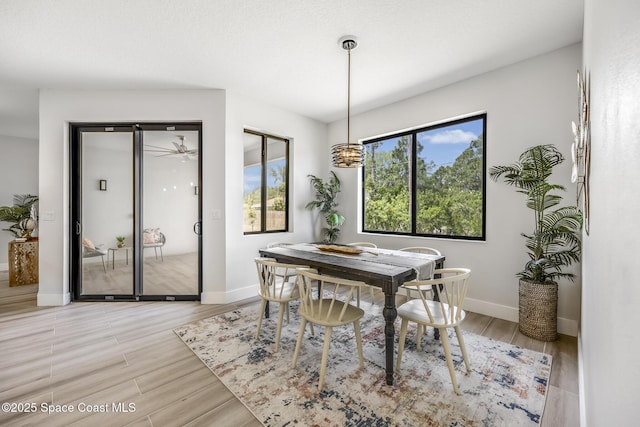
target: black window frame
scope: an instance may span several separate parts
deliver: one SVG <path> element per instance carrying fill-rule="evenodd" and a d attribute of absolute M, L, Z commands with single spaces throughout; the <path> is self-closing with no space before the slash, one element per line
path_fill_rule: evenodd
<path fill-rule="evenodd" d="M 243 231 L 243 235 L 249 235 L 273 233 L 281 233 L 289 231 L 290 183 L 290 158 L 289 154 L 290 144 L 290 140 L 284 137 L 250 129 L 245 128 L 243 133 L 247 133 L 261 137 L 261 185 L 260 206 L 267 206 L 267 174 L 268 154 L 267 150 L 268 146 L 268 140 L 273 139 L 281 141 L 285 143 L 285 176 L 285 222 L 284 229 L 272 230 L 267 230 L 267 209 L 260 209 L 260 230 L 254 231 Z M 244 208 L 243 210 L 243 218 L 244 216 Z"/>
<path fill-rule="evenodd" d="M 407 136 L 411 138 L 409 153 L 411 163 L 410 168 L 411 183 L 409 196 L 411 227 L 411 232 L 371 230 L 366 229 L 365 217 L 366 201 L 366 163 L 361 169 L 361 207 L 360 212 L 361 216 L 362 232 L 375 234 L 405 236 L 409 236 L 476 241 L 486 241 L 486 184 L 487 168 L 486 153 L 487 141 L 486 137 L 487 131 L 487 112 L 456 119 L 439 122 L 435 124 L 423 126 L 381 136 L 362 140 L 362 144 L 366 145 L 377 142 Z M 423 132 L 451 126 L 462 123 L 473 121 L 483 119 L 482 140 L 482 172 L 481 176 L 482 182 L 482 230 L 480 236 L 447 235 L 443 234 L 417 233 L 417 202 L 416 197 L 417 171 L 417 135 Z"/>

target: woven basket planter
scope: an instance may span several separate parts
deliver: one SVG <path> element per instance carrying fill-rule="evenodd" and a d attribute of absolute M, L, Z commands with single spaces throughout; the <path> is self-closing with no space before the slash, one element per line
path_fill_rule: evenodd
<path fill-rule="evenodd" d="M 545 284 L 526 281 L 521 279 L 519 282 L 519 330 L 526 336 L 542 341 L 555 341 L 557 338 L 557 315 L 558 283 Z"/>

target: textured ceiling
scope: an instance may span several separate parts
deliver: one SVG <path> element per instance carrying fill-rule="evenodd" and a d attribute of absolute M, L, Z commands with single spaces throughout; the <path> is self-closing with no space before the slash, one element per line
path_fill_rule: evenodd
<path fill-rule="evenodd" d="M 583 0 L 573 0 L 260 0 L 1 0 L 0 5 L 0 134 L 37 138 L 37 89 L 42 88 L 222 88 L 325 122 L 346 117 L 346 88 L 347 54 L 337 43 L 344 34 L 354 34 L 360 43 L 352 53 L 352 114 L 393 102 L 580 41 L 582 37 Z"/>

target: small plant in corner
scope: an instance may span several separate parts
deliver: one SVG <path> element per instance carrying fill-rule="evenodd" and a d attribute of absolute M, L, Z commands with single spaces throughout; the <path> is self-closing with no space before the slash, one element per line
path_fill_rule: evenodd
<path fill-rule="evenodd" d="M 30 238 L 33 231 L 37 224 L 37 208 L 38 196 L 28 195 L 15 195 L 13 200 L 14 206 L 0 206 L 0 222 L 6 222 L 11 224 L 8 228 L 2 229 L 13 234 L 17 238 Z"/>
<path fill-rule="evenodd" d="M 337 211 L 337 195 L 340 191 L 341 183 L 336 175 L 332 170 L 330 179 L 326 182 L 320 178 L 310 174 L 308 176 L 316 193 L 316 200 L 309 202 L 306 206 L 307 209 L 318 209 L 325 220 L 327 227 L 323 228 L 324 239 L 326 243 L 331 243 L 335 242 L 340 233 L 340 229 L 346 218 Z"/>
<path fill-rule="evenodd" d="M 123 236 L 117 236 L 116 239 L 118 243 L 117 242 L 117 247 L 121 248 L 125 246 L 125 237 Z"/>

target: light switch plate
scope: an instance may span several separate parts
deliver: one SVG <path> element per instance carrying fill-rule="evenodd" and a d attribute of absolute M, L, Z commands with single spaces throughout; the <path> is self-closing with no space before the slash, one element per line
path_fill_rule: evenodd
<path fill-rule="evenodd" d="M 54 211 L 42 211 L 39 216 L 39 220 L 42 221 L 54 221 L 55 219 L 55 215 Z"/>

